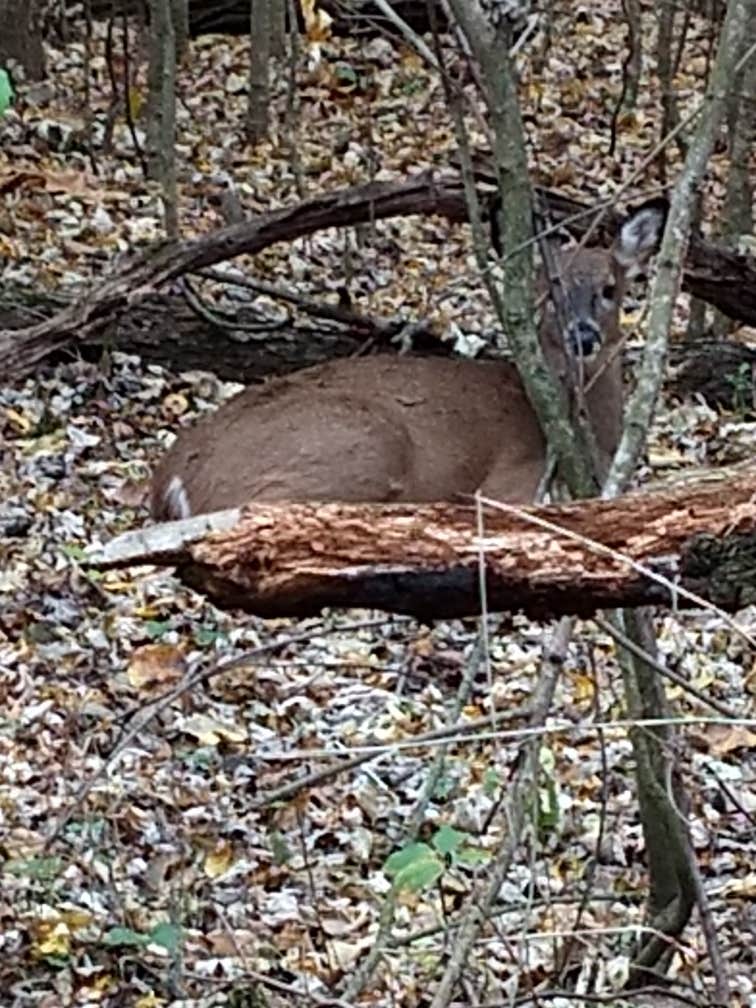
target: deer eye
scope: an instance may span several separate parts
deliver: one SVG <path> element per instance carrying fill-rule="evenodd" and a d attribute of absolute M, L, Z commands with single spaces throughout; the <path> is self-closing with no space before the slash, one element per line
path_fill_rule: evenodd
<path fill-rule="evenodd" d="M 608 283 L 603 286 L 602 291 L 602 298 L 606 301 L 611 303 L 614 299 L 616 294 L 616 284 Z"/>

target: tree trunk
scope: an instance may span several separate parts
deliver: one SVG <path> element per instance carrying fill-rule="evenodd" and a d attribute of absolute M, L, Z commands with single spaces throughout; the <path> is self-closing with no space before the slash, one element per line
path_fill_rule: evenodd
<path fill-rule="evenodd" d="M 7 66 L 9 61 L 15 61 L 22 66 L 28 79 L 38 80 L 43 78 L 45 74 L 44 54 L 37 19 L 39 4 L 38 0 L 0 0 L 0 65 Z"/>
<path fill-rule="evenodd" d="M 687 824 L 690 802 L 684 789 L 677 762 L 677 736 L 670 724 L 650 726 L 636 723 L 629 729 L 633 747 L 639 807 L 649 869 L 648 924 L 650 930 L 639 937 L 639 947 L 633 959 L 626 986 L 633 988 L 655 982 L 668 965 L 675 948 L 674 941 L 682 934 L 695 904 L 694 861 L 688 838 Z M 619 658 L 624 674 L 627 716 L 634 721 L 667 719 L 673 716 L 666 699 L 663 682 L 654 663 L 658 664 L 658 651 L 648 615 L 643 609 L 624 613 L 625 630 L 653 660 L 651 664 L 629 650 L 620 649 Z"/>
<path fill-rule="evenodd" d="M 247 139 L 253 145 L 268 136 L 270 109 L 269 79 L 272 42 L 271 36 L 273 24 L 272 0 L 250 0 L 250 49 L 248 83 L 248 97 L 246 127 Z"/>

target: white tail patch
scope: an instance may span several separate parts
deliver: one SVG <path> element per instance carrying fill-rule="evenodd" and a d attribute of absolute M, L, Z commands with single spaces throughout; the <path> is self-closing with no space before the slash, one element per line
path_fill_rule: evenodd
<path fill-rule="evenodd" d="M 164 499 L 165 511 L 174 519 L 183 519 L 191 517 L 191 510 L 188 497 L 181 477 L 173 474 L 166 488 L 164 495 Z"/>

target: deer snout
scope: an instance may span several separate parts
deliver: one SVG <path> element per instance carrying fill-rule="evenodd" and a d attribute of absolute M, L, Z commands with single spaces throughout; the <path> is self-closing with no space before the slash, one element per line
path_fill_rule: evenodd
<path fill-rule="evenodd" d="M 588 358 L 598 351 L 602 342 L 601 330 L 592 320 L 575 320 L 569 327 L 569 338 L 572 351 L 577 357 Z"/>

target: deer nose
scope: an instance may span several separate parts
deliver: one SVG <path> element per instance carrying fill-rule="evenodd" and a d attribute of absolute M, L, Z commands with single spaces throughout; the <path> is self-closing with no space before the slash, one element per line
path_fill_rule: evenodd
<path fill-rule="evenodd" d="M 569 334 L 572 349 L 576 356 L 583 357 L 589 357 L 598 350 L 601 344 L 601 333 L 597 325 L 589 320 L 577 320 L 570 325 Z"/>

